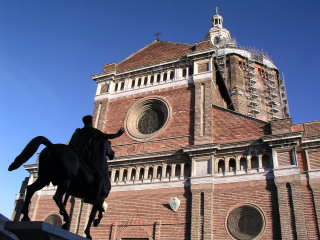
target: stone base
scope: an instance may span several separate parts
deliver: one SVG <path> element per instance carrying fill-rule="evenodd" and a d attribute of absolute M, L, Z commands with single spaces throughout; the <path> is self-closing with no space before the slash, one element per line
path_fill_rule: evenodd
<path fill-rule="evenodd" d="M 60 228 L 56 227 L 44 222 L 36 222 L 38 221 L 30 222 L 21 222 L 7 221 L 5 225 L 4 229 L 16 235 L 19 240 L 86 240 L 87 238 L 82 237 Z"/>

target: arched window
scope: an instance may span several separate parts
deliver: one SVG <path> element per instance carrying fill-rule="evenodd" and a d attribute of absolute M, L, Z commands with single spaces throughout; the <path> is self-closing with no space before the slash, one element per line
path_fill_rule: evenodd
<path fill-rule="evenodd" d="M 139 78 L 138 81 L 138 85 L 140 88 L 141 84 L 141 78 Z"/>
<path fill-rule="evenodd" d="M 157 176 L 155 177 L 160 178 L 162 177 L 162 168 L 160 165 L 157 169 Z"/>
<path fill-rule="evenodd" d="M 232 172 L 236 171 L 236 163 L 235 158 L 234 160 L 233 158 L 229 160 L 229 171 Z"/>
<path fill-rule="evenodd" d="M 176 165 L 175 174 L 176 177 L 179 177 L 181 174 L 181 165 L 179 164 L 180 165 Z"/>
<path fill-rule="evenodd" d="M 171 80 L 174 79 L 174 71 L 171 71 L 170 74 L 170 78 Z"/>
<path fill-rule="evenodd" d="M 225 172 L 225 161 L 221 159 L 220 161 L 219 159 L 218 166 L 218 173 L 222 173 Z"/>
<path fill-rule="evenodd" d="M 166 171 L 166 178 L 170 178 L 171 176 L 171 166 L 167 166 Z"/>
<path fill-rule="evenodd" d="M 135 86 L 135 80 L 133 79 L 131 83 L 131 88 L 134 88 Z"/>
<path fill-rule="evenodd" d="M 184 176 L 187 177 L 191 177 L 191 168 L 189 163 L 186 163 L 184 166 Z"/>
<path fill-rule="evenodd" d="M 240 160 L 240 170 L 247 170 L 247 159 L 244 157 L 243 156 Z"/>
<path fill-rule="evenodd" d="M 182 71 L 182 77 L 186 77 L 187 73 L 187 69 L 185 67 Z"/>
<path fill-rule="evenodd" d="M 214 44 L 216 44 L 220 43 L 220 38 L 218 36 L 214 38 Z"/>
<path fill-rule="evenodd" d="M 159 74 L 157 74 L 157 82 L 160 82 L 161 78 L 161 75 Z"/>
<path fill-rule="evenodd" d="M 262 158 L 262 165 L 264 169 L 268 169 L 271 168 L 271 163 L 269 155 L 263 155 Z"/>
<path fill-rule="evenodd" d="M 150 83 L 153 84 L 154 80 L 154 76 L 152 75 L 150 79 Z"/>
<path fill-rule="evenodd" d="M 60 216 L 56 214 L 52 214 L 48 216 L 47 216 L 44 221 L 45 222 L 52 225 L 57 227 L 61 227 L 62 225 L 62 220 Z"/>
<path fill-rule="evenodd" d="M 148 77 L 145 77 L 144 80 L 144 85 L 147 85 L 148 79 Z"/>
<path fill-rule="evenodd" d="M 115 86 L 115 91 L 114 89 L 115 93 L 118 89 L 118 83 L 116 83 Z"/>
<path fill-rule="evenodd" d="M 151 167 L 149 167 L 148 172 L 148 176 L 147 174 L 148 179 L 153 179 L 153 168 Z"/>
<path fill-rule="evenodd" d="M 116 170 L 114 180 L 114 182 L 118 182 L 119 180 L 119 170 Z"/>
<path fill-rule="evenodd" d="M 144 178 L 144 172 L 145 172 L 144 168 L 141 168 L 140 171 L 139 176 L 139 180 L 145 179 Z"/>
<path fill-rule="evenodd" d="M 126 181 L 128 176 L 127 175 L 128 173 L 127 169 L 124 169 L 123 174 L 122 181 Z"/>
<path fill-rule="evenodd" d="M 258 157 L 257 156 L 253 156 L 251 159 L 251 169 L 258 169 L 259 167 Z"/>
<path fill-rule="evenodd" d="M 123 80 L 120 84 L 120 90 L 122 91 L 124 88 L 124 82 Z"/>
<path fill-rule="evenodd" d="M 167 73 L 165 72 L 163 76 L 163 81 L 166 81 L 167 79 Z"/>
<path fill-rule="evenodd" d="M 130 180 L 133 181 L 135 180 L 136 173 L 136 169 L 132 169 L 131 174 Z"/>

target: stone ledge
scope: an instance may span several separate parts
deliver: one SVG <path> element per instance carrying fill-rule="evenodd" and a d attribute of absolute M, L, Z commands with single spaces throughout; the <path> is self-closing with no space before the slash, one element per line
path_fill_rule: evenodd
<path fill-rule="evenodd" d="M 22 222 L 6 221 L 4 229 L 16 235 L 19 240 L 75 240 L 86 240 L 87 238 L 82 237 L 60 228 L 51 225 L 47 223 L 38 221 L 26 222 Z"/>

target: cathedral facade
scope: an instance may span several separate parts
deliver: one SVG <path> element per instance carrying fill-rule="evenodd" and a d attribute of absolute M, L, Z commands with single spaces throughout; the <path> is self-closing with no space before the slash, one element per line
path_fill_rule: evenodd
<path fill-rule="evenodd" d="M 108 207 L 99 226 L 91 230 L 94 239 L 157 239 L 319 239 L 320 221 L 320 121 L 297 124 L 291 124 L 284 82 L 279 75 L 279 70 L 265 54 L 252 50 L 239 48 L 227 29 L 223 27 L 223 18 L 217 12 L 212 19 L 212 25 L 204 41 L 189 44 L 185 44 L 156 40 L 120 62 L 104 65 L 102 72 L 91 76 L 97 84 L 93 117 L 94 126 L 104 132 L 114 132 L 121 127 L 125 128 L 126 133 L 111 142 L 117 157 L 108 162 L 112 189 L 106 201 Z M 31 220 L 45 221 L 60 226 L 62 221 L 52 197 L 55 190 L 53 186 L 48 186 L 33 197 L 30 209 Z M 90 211 L 90 206 L 79 199 L 72 198 L 66 207 L 71 216 L 71 231 L 82 236 Z M 26 184 L 32 183 L 37 176 L 37 164 L 25 165 L 31 176 L 25 181 L 17 198 L 13 219 L 19 219 Z"/>

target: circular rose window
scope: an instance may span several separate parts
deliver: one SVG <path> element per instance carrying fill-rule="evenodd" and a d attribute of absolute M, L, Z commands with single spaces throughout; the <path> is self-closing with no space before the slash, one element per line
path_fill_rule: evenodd
<path fill-rule="evenodd" d="M 163 99 L 156 97 L 144 99 L 134 105 L 129 111 L 127 116 L 125 125 L 127 132 L 129 136 L 136 140 L 144 140 L 156 136 L 166 125 L 168 121 L 169 117 L 169 106 Z"/>
<path fill-rule="evenodd" d="M 262 212 L 256 207 L 252 205 L 246 205 L 235 208 L 231 211 L 227 219 L 227 228 L 229 233 L 233 238 L 241 240 L 249 240 L 254 239 L 261 235 L 264 229 L 265 223 L 264 217 Z"/>

